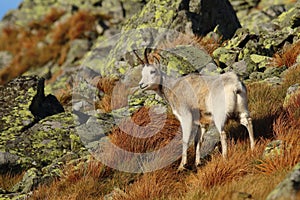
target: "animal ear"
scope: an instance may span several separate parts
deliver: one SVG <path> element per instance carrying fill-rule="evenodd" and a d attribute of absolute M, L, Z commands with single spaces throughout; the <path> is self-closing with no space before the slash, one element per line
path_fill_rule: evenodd
<path fill-rule="evenodd" d="M 153 55 L 153 59 L 154 59 L 153 65 L 157 68 L 160 69 L 160 61 L 157 55 Z"/>

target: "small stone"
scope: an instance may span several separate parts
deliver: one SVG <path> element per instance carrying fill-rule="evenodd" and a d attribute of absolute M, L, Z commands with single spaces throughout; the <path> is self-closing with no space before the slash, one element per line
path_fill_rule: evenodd
<path fill-rule="evenodd" d="M 247 62 L 246 64 L 245 60 L 240 60 L 242 61 L 236 62 L 232 65 L 233 70 L 240 76 L 244 77 L 248 77 L 249 75 L 247 68 Z"/>
<path fill-rule="evenodd" d="M 280 155 L 284 144 L 285 143 L 281 140 L 275 140 L 271 142 L 266 146 L 266 147 L 263 154 L 263 158 L 269 158 L 271 157 Z"/>
<path fill-rule="evenodd" d="M 213 63 L 208 63 L 205 67 L 201 69 L 200 74 L 205 75 L 214 75 L 219 74 L 217 65 Z"/>
<path fill-rule="evenodd" d="M 298 83 L 296 84 L 295 84 L 291 86 L 288 88 L 284 102 L 284 107 L 287 107 L 289 104 L 291 97 L 295 96 L 295 95 L 299 94 L 300 90 L 300 84 Z"/>

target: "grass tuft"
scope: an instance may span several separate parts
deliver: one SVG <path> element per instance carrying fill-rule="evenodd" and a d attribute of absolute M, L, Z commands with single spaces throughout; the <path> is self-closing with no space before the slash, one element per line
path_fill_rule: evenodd
<path fill-rule="evenodd" d="M 285 46 L 283 49 L 276 53 L 274 55 L 271 63 L 276 66 L 278 67 L 282 67 L 284 66 L 289 67 L 293 66 L 296 62 L 297 58 L 300 53 L 300 40 L 295 43 L 290 45 Z"/>
<path fill-rule="evenodd" d="M 135 113 L 131 118 L 123 121 L 113 130 L 110 136 L 112 143 L 125 150 L 132 152 L 139 153 L 143 153 L 151 151 L 160 149 L 168 144 L 178 134 L 179 126 L 179 122 L 171 115 L 166 116 L 163 114 L 159 114 L 152 112 L 150 108 L 143 107 Z"/>
<path fill-rule="evenodd" d="M 4 84 L 11 79 L 16 77 L 22 74 L 31 68 L 43 66 L 50 61 L 56 61 L 58 65 L 62 65 L 66 60 L 70 47 L 71 42 L 76 39 L 87 38 L 91 37 L 92 32 L 96 33 L 94 22 L 98 19 L 95 15 L 87 11 L 79 11 L 62 22 L 55 25 L 52 25 L 59 20 L 65 13 L 64 11 L 53 8 L 42 20 L 30 22 L 27 27 L 21 27 L 9 25 L 3 28 L 0 34 L 0 40 L 2 41 L 0 45 L 0 50 L 9 52 L 13 55 L 13 59 L 11 63 L 0 71 L 0 84 Z"/>
<path fill-rule="evenodd" d="M 100 97 L 101 99 L 95 103 L 95 108 L 101 110 L 105 112 L 110 112 L 113 110 L 121 108 L 127 106 L 128 102 L 128 97 L 130 93 L 129 87 L 128 87 L 116 78 L 112 77 L 102 77 L 104 78 L 99 78 L 95 84 L 96 86 L 103 95 Z"/>
<path fill-rule="evenodd" d="M 0 177 L 0 188 L 1 188 L 8 191 L 16 184 L 20 181 L 22 180 L 24 174 L 23 173 L 19 174 L 13 174 L 9 173 L 7 174 L 1 174 Z"/>
<path fill-rule="evenodd" d="M 183 176 L 179 176 L 173 169 L 169 170 L 165 169 L 145 174 L 142 176 L 132 184 L 125 187 L 125 192 L 117 195 L 114 199 L 117 200 L 130 200 L 153 199 L 163 199 L 167 197 L 171 199 L 177 196 L 181 192 L 185 191 L 185 186 L 182 182 Z"/>
<path fill-rule="evenodd" d="M 217 48 L 221 46 L 221 38 L 217 39 L 215 39 L 212 37 L 201 37 L 193 35 L 185 34 L 178 34 L 180 35 L 176 38 L 174 40 L 165 42 L 159 46 L 159 49 L 167 49 L 176 48 L 177 46 L 184 45 L 191 45 L 196 47 L 200 49 L 204 49 L 211 55 Z"/>

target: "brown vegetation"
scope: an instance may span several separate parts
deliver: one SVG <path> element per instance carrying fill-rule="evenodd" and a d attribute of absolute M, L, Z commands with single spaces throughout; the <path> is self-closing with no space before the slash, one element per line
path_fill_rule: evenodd
<path fill-rule="evenodd" d="M 0 174 L 0 188 L 5 190 L 9 190 L 12 189 L 13 186 L 17 183 L 22 180 L 23 174 L 13 174 L 9 173 L 7 174 Z"/>
<path fill-rule="evenodd" d="M 222 42 L 221 41 L 222 38 L 216 39 L 212 37 L 201 37 L 193 35 L 185 34 L 179 34 L 179 36 L 174 39 L 175 40 L 165 42 L 161 44 L 158 48 L 159 49 L 167 49 L 174 48 L 181 45 L 191 45 L 197 47 L 197 48 L 206 50 L 210 55 L 219 47 L 220 47 Z"/>
<path fill-rule="evenodd" d="M 9 80 L 25 72 L 33 67 L 40 67 L 51 61 L 56 61 L 60 66 L 65 62 L 70 46 L 70 42 L 75 39 L 91 37 L 87 34 L 90 32 L 95 32 L 95 28 L 94 24 L 96 17 L 88 11 L 79 11 L 64 21 L 60 22 L 56 25 L 53 26 L 54 22 L 58 21 L 65 12 L 54 8 L 41 20 L 39 21 L 34 21 L 28 24 L 28 27 L 21 27 L 9 25 L 3 28 L 0 37 L 1 42 L 0 47 L 0 51 L 9 51 L 13 56 L 12 62 L 6 67 L 0 71 L 0 84 L 3 84 Z"/>
<path fill-rule="evenodd" d="M 276 66 L 278 67 L 282 67 L 284 66 L 289 67 L 293 66 L 296 62 L 298 55 L 299 57 L 300 51 L 300 41 L 297 41 L 296 43 L 289 45 L 285 46 L 283 49 L 276 53 L 274 55 L 271 63 Z"/>
<path fill-rule="evenodd" d="M 116 195 L 115 200 L 130 200 L 153 199 L 163 199 L 167 197 L 171 199 L 177 197 L 178 193 L 184 192 L 186 188 L 182 181 L 184 181 L 184 176 L 180 176 L 172 169 L 166 169 L 160 170 L 142 176 L 132 184 L 125 187 L 124 193 Z"/>
<path fill-rule="evenodd" d="M 99 91 L 103 92 L 103 96 L 101 96 L 99 101 L 95 102 L 95 108 L 101 110 L 105 112 L 111 112 L 111 111 L 116 109 L 121 108 L 127 105 L 128 99 L 129 93 L 130 95 L 129 87 L 128 87 L 116 78 L 112 77 L 105 77 L 97 79 L 96 83 L 94 83 L 95 85 L 99 90 Z"/>
<path fill-rule="evenodd" d="M 153 113 L 149 114 L 150 108 L 143 107 L 135 113 L 131 118 L 123 121 L 113 130 L 111 136 L 110 134 L 111 142 L 117 146 L 127 151 L 138 153 L 144 153 L 160 149 L 168 144 L 179 132 L 179 122 L 175 119 L 173 115 L 168 114 L 168 116 L 161 114 Z M 146 128 L 140 128 L 142 127 L 148 127 Z"/>

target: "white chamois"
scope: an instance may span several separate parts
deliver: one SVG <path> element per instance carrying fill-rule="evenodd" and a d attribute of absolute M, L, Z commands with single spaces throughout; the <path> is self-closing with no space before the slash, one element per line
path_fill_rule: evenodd
<path fill-rule="evenodd" d="M 206 76 L 198 74 L 191 74 L 178 78 L 174 78 L 167 75 L 161 71 L 158 59 L 153 64 L 149 64 L 147 56 L 147 48 L 144 54 L 145 62 L 134 52 L 138 58 L 143 64 L 142 74 L 142 78 L 139 85 L 142 90 L 152 90 L 156 92 L 167 101 L 170 105 L 174 114 L 180 122 L 182 130 L 182 159 L 178 169 L 183 170 L 187 162 L 187 152 L 189 143 L 191 139 L 193 126 L 196 125 L 200 126 L 195 136 L 195 148 L 196 152 L 195 165 L 200 165 L 200 150 L 203 140 L 203 136 L 208 126 L 213 122 L 220 134 L 223 158 L 227 158 L 227 149 L 226 134 L 224 130 L 224 126 L 228 118 L 234 115 L 239 117 L 240 123 L 246 127 L 249 133 L 251 150 L 254 148 L 254 140 L 252 124 L 252 120 L 249 115 L 248 106 L 247 92 L 244 84 L 240 81 L 235 73 L 230 72 L 215 76 Z"/>

